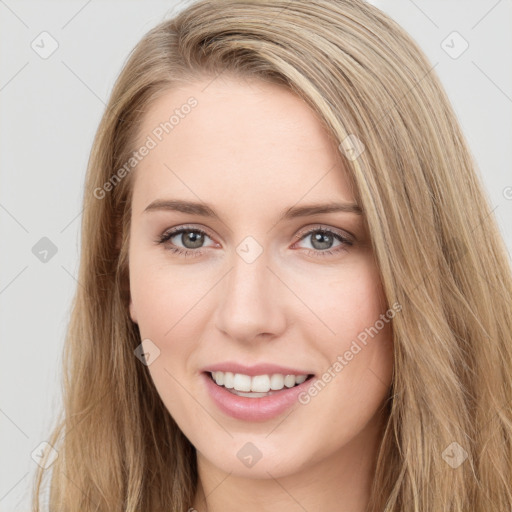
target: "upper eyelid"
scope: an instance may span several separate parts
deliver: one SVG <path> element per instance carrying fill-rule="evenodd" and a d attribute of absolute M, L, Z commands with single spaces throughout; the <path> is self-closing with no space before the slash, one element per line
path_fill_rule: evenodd
<path fill-rule="evenodd" d="M 350 241 L 352 241 L 356 238 L 351 234 L 343 230 L 322 224 L 318 224 L 311 227 L 305 228 L 295 235 L 294 234 L 294 238 L 299 239 L 306 235 L 308 235 L 315 231 L 326 231 L 337 235 L 341 237 Z"/>
<path fill-rule="evenodd" d="M 216 238 L 212 236 L 206 228 L 202 227 L 193 226 L 187 225 L 183 225 L 174 227 L 164 231 L 161 236 L 174 236 L 178 234 L 183 231 L 196 231 L 201 232 L 208 236 L 208 237 L 212 239 Z"/>

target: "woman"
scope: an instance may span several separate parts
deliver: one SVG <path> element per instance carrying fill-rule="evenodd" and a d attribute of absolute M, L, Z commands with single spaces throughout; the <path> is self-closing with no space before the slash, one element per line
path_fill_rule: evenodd
<path fill-rule="evenodd" d="M 458 122 L 436 75 L 419 48 L 399 26 L 373 6 L 354 0 L 236 1 L 199 1 L 149 32 L 136 47 L 116 83 L 93 145 L 85 188 L 79 283 L 66 345 L 65 410 L 49 442 L 60 454 L 51 467 L 51 511 L 324 510 L 342 512 L 506 511 L 512 508 L 512 385 L 512 277 L 504 245 Z M 43 470 L 37 479 L 33 506 L 38 511 Z"/>

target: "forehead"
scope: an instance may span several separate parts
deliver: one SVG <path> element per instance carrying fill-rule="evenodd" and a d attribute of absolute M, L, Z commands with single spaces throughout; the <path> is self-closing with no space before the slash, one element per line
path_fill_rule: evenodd
<path fill-rule="evenodd" d="M 305 197 L 311 201 L 354 200 L 353 191 L 340 154 L 319 118 L 303 100 L 285 87 L 256 80 L 246 80 L 221 76 L 214 80 L 206 79 L 163 92 L 146 112 L 138 138 L 137 149 L 145 144 L 152 147 L 136 166 L 134 179 L 133 210 L 140 211 L 155 198 L 169 196 L 214 202 L 230 202 L 239 207 L 262 208 L 269 204 L 293 204 Z"/>

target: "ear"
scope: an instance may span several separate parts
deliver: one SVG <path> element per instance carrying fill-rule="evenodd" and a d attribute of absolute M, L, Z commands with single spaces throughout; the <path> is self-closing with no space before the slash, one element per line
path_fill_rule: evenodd
<path fill-rule="evenodd" d="M 132 299 L 130 298 L 129 308 L 130 316 L 133 322 L 137 324 L 137 318 L 134 305 Z"/>

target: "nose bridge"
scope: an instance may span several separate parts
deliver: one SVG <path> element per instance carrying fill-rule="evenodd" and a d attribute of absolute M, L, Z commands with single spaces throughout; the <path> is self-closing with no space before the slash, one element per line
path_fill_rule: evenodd
<path fill-rule="evenodd" d="M 256 241 L 248 237 L 233 251 L 231 270 L 226 277 L 221 291 L 222 295 L 217 308 L 217 327 L 231 337 L 240 340 L 250 340 L 259 334 L 264 333 L 276 335 L 285 325 L 284 309 L 276 294 L 276 277 L 267 267 L 271 265 L 268 255 Z"/>

